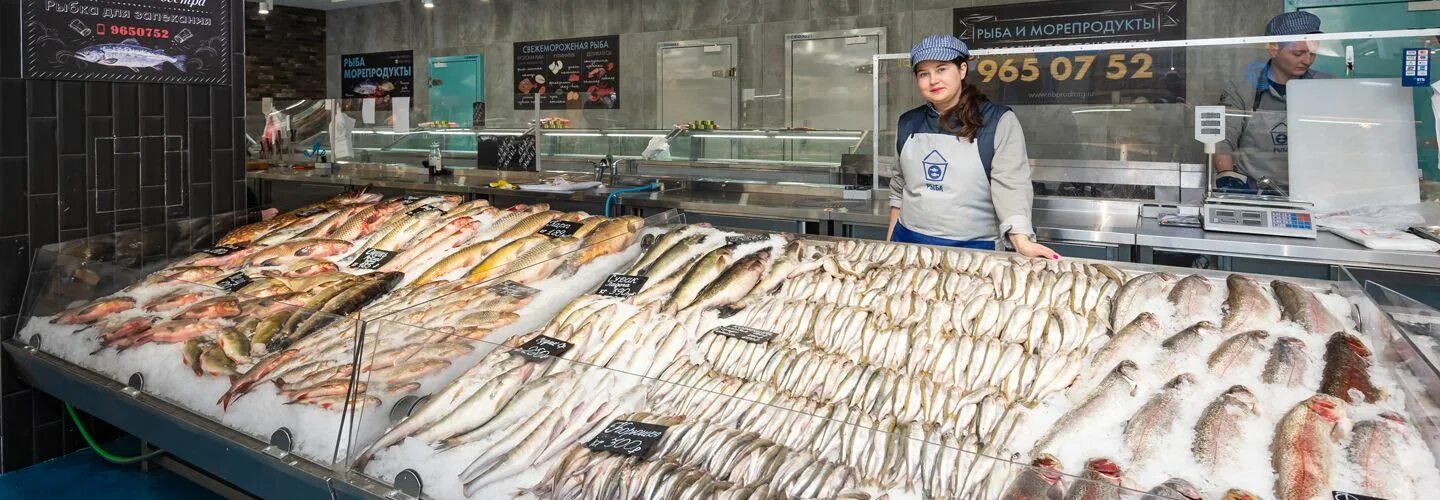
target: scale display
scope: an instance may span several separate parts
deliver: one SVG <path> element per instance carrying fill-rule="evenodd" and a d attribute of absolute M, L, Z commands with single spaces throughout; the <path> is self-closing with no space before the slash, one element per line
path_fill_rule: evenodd
<path fill-rule="evenodd" d="M 1204 229 L 1208 231 L 1216 231 L 1307 238 L 1316 238 L 1317 233 L 1311 214 L 1308 210 L 1286 207 L 1273 207 L 1223 204 L 1207 204 L 1205 208 Z"/>

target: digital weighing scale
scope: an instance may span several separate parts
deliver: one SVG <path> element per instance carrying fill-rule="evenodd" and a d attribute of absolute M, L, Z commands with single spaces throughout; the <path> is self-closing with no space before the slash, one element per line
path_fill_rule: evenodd
<path fill-rule="evenodd" d="M 1217 195 L 1207 199 L 1203 209 L 1203 228 L 1208 231 L 1214 231 L 1316 239 L 1317 233 L 1312 216 L 1312 204 L 1290 201 L 1281 197 L 1234 195 Z"/>

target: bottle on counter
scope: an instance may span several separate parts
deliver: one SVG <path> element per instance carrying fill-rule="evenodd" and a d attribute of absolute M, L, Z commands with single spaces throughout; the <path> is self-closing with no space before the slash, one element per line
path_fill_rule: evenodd
<path fill-rule="evenodd" d="M 437 142 L 432 142 L 428 159 L 429 173 L 432 174 L 443 170 L 443 159 L 440 144 Z"/>

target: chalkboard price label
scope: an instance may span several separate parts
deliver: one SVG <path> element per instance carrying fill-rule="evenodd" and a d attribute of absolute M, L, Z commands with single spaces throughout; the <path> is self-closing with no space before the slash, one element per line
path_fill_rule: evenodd
<path fill-rule="evenodd" d="M 583 224 L 579 222 L 575 222 L 555 220 L 548 223 L 536 232 L 542 235 L 554 238 L 559 238 L 572 236 L 577 233 Z"/>
<path fill-rule="evenodd" d="M 769 240 L 771 235 L 765 234 L 760 234 L 758 235 L 754 235 L 732 236 L 726 237 L 726 241 L 727 245 L 739 245 L 752 243 L 756 243 Z"/>
<path fill-rule="evenodd" d="M 295 216 L 302 218 L 308 218 L 325 212 L 327 210 L 322 207 L 312 207 L 295 212 Z"/>
<path fill-rule="evenodd" d="M 662 438 L 668 427 L 660 425 L 623 420 L 617 420 L 612 422 L 600 432 L 597 436 L 586 443 L 586 447 L 594 451 L 608 452 L 626 456 L 643 456 Z"/>
<path fill-rule="evenodd" d="M 441 211 L 440 209 L 430 205 L 426 205 L 409 211 L 406 215 L 413 216 L 422 214 L 426 212 L 435 211 Z"/>
<path fill-rule="evenodd" d="M 516 298 L 527 298 L 538 294 L 539 290 L 510 280 L 506 280 L 487 287 L 490 291 L 500 296 Z"/>
<path fill-rule="evenodd" d="M 200 249 L 199 252 L 218 257 L 226 256 L 237 251 L 242 250 L 247 247 L 238 245 L 217 245 L 217 246 L 209 248 Z"/>
<path fill-rule="evenodd" d="M 562 355 L 573 347 L 572 343 L 546 336 L 540 335 L 522 344 L 514 353 L 530 360 L 538 362 Z"/>
<path fill-rule="evenodd" d="M 367 248 L 361 252 L 359 256 L 349 265 L 350 268 L 364 270 L 375 270 L 380 268 L 392 259 L 398 253 L 371 248 Z"/>
<path fill-rule="evenodd" d="M 253 280 L 242 272 L 238 272 L 222 279 L 217 282 L 216 286 L 228 292 L 232 293 L 243 288 L 251 283 Z"/>
<path fill-rule="evenodd" d="M 412 205 L 420 200 L 424 199 L 424 197 L 413 195 L 407 195 L 402 198 L 402 204 L 407 206 Z"/>
<path fill-rule="evenodd" d="M 618 274 L 611 274 L 600 287 L 596 292 L 598 295 L 622 298 L 630 297 L 639 293 L 643 288 L 649 277 Z"/>
<path fill-rule="evenodd" d="M 1358 494 L 1332 490 L 1332 500 L 1387 500 L 1382 498 Z"/>
<path fill-rule="evenodd" d="M 748 327 L 740 325 L 728 325 L 714 328 L 711 333 L 752 343 L 769 343 L 777 334 L 773 332 Z"/>

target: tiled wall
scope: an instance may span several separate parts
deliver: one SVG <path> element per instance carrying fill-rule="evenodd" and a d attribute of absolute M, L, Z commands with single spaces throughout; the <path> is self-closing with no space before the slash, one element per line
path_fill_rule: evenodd
<path fill-rule="evenodd" d="M 232 85 L 208 86 L 32 80 L 20 79 L 20 31 L 0 30 L 0 339 L 13 335 L 31 257 L 37 249 L 50 243 L 242 209 L 247 205 L 244 183 L 243 156 L 244 77 L 243 2 L 233 2 Z M 17 469 L 85 446 L 58 401 L 21 383 L 8 356 L 0 358 L 0 473 Z M 0 0 L 0 26 L 20 26 L 20 0 Z M 167 153 L 162 139 L 135 139 L 140 136 L 177 135 L 180 152 Z M 113 437 L 117 431 L 98 424 L 100 438 Z"/>
<path fill-rule="evenodd" d="M 276 5 L 267 15 L 258 15 L 258 4 L 246 2 L 246 58 L 247 100 L 257 101 L 264 97 L 280 99 L 316 99 L 325 97 L 326 60 L 325 55 L 326 31 L 326 15 L 324 11 Z"/>

